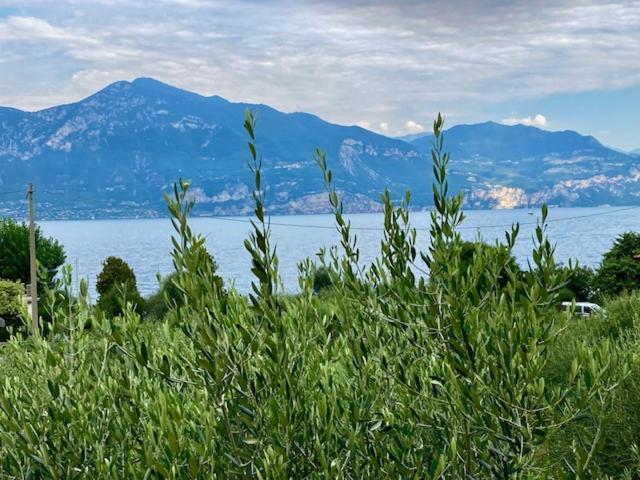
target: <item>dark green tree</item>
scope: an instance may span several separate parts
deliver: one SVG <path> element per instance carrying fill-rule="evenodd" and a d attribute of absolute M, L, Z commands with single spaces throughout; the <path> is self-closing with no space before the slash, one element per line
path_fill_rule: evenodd
<path fill-rule="evenodd" d="M 595 285 L 600 295 L 616 295 L 624 291 L 632 291 L 640 288 L 640 233 L 634 232 L 625 232 L 617 238 L 613 246 L 608 252 L 604 254 L 602 262 L 596 274 L 595 281 Z"/>
<path fill-rule="evenodd" d="M 118 257 L 110 256 L 103 263 L 103 267 L 97 278 L 96 289 L 99 295 L 98 306 L 102 312 L 110 316 L 116 316 L 122 314 L 125 303 L 132 303 L 138 313 L 143 313 L 144 309 L 144 301 L 138 290 L 136 278 L 132 269 L 125 261 Z"/>
<path fill-rule="evenodd" d="M 331 288 L 332 284 L 331 274 L 329 268 L 325 266 L 320 266 L 314 271 L 313 278 L 313 289 L 314 293 L 319 293 L 328 289 Z"/>
<path fill-rule="evenodd" d="M 565 285 L 559 292 L 559 301 L 592 301 L 596 298 L 595 276 L 595 272 L 592 268 L 583 266 L 570 267 L 568 266 L 562 266 L 558 268 L 567 274 L 567 281 Z"/>
<path fill-rule="evenodd" d="M 9 219 L 0 219 L 0 278 L 25 283 L 30 282 L 29 247 L 29 230 L 28 225 Z M 36 226 L 36 240 L 37 260 L 40 267 L 39 272 L 44 272 L 44 278 L 40 278 L 41 283 L 50 285 L 60 266 L 64 264 L 66 256 L 62 245 L 55 239 L 44 237 L 40 228 Z"/>
<path fill-rule="evenodd" d="M 97 278 L 96 289 L 100 295 L 104 295 L 116 286 L 131 282 L 136 286 L 136 278 L 134 273 L 130 266 L 125 261 L 118 257 L 110 256 L 103 263 L 102 269 Z"/>

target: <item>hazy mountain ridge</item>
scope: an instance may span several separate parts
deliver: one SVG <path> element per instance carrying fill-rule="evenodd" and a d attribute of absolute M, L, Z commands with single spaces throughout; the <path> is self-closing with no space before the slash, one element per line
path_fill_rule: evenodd
<path fill-rule="evenodd" d="M 635 204 L 640 200 L 640 159 L 605 147 L 594 137 L 581 135 L 573 131 L 563 131 L 553 132 L 522 125 L 508 126 L 490 122 L 480 124 L 454 126 L 445 133 L 445 144 L 451 155 L 450 174 L 458 179 L 466 189 L 466 205 L 474 207 L 484 207 L 488 201 L 498 208 L 535 206 L 545 202 L 553 205 L 572 206 L 586 206 L 608 204 Z M 427 153 L 431 146 L 431 137 L 427 135 L 411 142 L 421 153 Z"/>
<path fill-rule="evenodd" d="M 207 97 L 144 78 L 129 82 L 117 82 L 79 102 L 31 113 L 9 108 L 0 108 L 0 192 L 17 190 L 32 180 L 38 190 L 39 218 L 61 218 L 153 216 L 165 215 L 162 195 L 179 176 L 192 179 L 199 215 L 245 214 L 251 212 L 251 175 L 247 168 L 247 138 L 242 126 L 245 108 L 250 108 L 258 115 L 257 146 L 263 158 L 268 208 L 271 213 L 315 213 L 327 211 L 328 206 L 320 172 L 312 156 L 316 146 L 326 151 L 347 211 L 377 211 L 380 192 L 389 187 L 394 197 L 400 197 L 407 188 L 412 190 L 415 207 L 430 206 L 431 193 L 430 138 L 424 135 L 406 141 L 389 138 L 355 126 L 338 126 L 307 113 L 283 113 L 265 105 L 236 104 L 217 96 Z M 606 148 L 595 139 L 572 132 L 550 132 L 522 126 L 509 127 L 489 122 L 484 124 L 454 126 L 445 133 L 446 148 L 451 152 L 451 189 L 465 188 L 467 207 L 503 207 L 536 205 L 544 201 L 560 205 L 637 204 L 640 176 L 640 159 Z M 0 215 L 23 215 L 23 199 L 0 196 Z"/>

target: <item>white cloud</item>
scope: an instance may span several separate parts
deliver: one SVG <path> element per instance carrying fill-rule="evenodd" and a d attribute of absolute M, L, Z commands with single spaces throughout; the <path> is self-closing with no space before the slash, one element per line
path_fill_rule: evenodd
<path fill-rule="evenodd" d="M 405 125 L 407 118 L 427 126 L 433 118 L 431 112 L 442 111 L 452 122 L 471 118 L 497 104 L 571 92 L 614 89 L 640 83 L 640 62 L 629 60 L 640 58 L 640 0 L 528 0 L 524 1 L 414 0 L 267 0 L 235 0 L 164 0 L 156 2 L 128 2 L 121 0 L 0 0 L 0 4 L 21 15 L 0 19 L 0 104 L 33 109 L 76 100 L 101 88 L 113 80 L 149 76 L 202 94 L 217 94 L 235 101 L 256 100 L 286 111 L 309 111 L 333 122 L 351 125 L 365 119 L 377 132 L 390 133 L 412 132 L 418 127 Z"/>
<path fill-rule="evenodd" d="M 538 114 L 533 117 L 516 118 L 512 117 L 503 119 L 501 123 L 508 125 L 515 125 L 519 124 L 541 128 L 546 127 L 547 123 L 547 119 L 543 114 Z"/>
<path fill-rule="evenodd" d="M 5 19 L 0 21 L 0 41 L 5 42 L 12 42 L 41 40 L 73 44 L 80 43 L 87 47 L 97 43 L 88 36 L 76 34 L 69 30 L 55 26 L 43 19 L 30 16 L 10 16 Z"/>
<path fill-rule="evenodd" d="M 413 120 L 409 120 L 407 121 L 406 121 L 404 126 L 406 132 L 411 134 L 420 133 L 426 130 L 425 129 L 420 123 L 419 123 Z"/>
<path fill-rule="evenodd" d="M 89 69 L 87 70 L 82 70 L 78 71 L 72 75 L 72 81 L 78 83 L 90 82 L 97 81 L 108 81 L 112 75 L 108 72 L 94 69 Z"/>
<path fill-rule="evenodd" d="M 363 128 L 367 129 L 371 129 L 371 122 L 364 120 L 360 120 L 362 121 L 357 122 L 357 125 Z"/>
<path fill-rule="evenodd" d="M 65 39 L 69 37 L 64 30 L 53 26 L 44 20 L 35 17 L 25 16 L 10 16 L 0 22 L 0 39 L 5 40 L 34 39 Z"/>

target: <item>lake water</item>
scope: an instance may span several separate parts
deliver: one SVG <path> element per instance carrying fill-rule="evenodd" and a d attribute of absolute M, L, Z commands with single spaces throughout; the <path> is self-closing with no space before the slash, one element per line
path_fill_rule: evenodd
<path fill-rule="evenodd" d="M 157 289 L 157 273 L 168 274 L 172 271 L 171 250 L 172 225 L 168 219 L 129 220 L 45 221 L 39 223 L 46 235 L 56 238 L 64 245 L 68 263 L 77 266 L 80 276 L 87 278 L 92 288 L 104 259 L 110 255 L 119 256 L 131 265 L 135 272 L 140 290 L 145 295 Z M 566 262 L 571 258 L 585 265 L 598 266 L 603 253 L 609 249 L 618 234 L 630 230 L 640 230 L 640 207 L 598 207 L 594 208 L 550 208 L 548 230 L 551 240 L 557 245 L 556 256 L 558 261 Z M 314 257 L 320 248 L 338 244 L 339 238 L 331 215 L 307 215 L 303 216 L 275 216 L 271 218 L 273 239 L 277 247 L 280 264 L 280 274 L 287 291 L 295 291 L 297 287 L 297 262 L 308 257 Z M 239 291 L 248 292 L 251 283 L 250 258 L 243 245 L 250 228 L 247 217 L 230 217 L 226 218 L 195 218 L 190 221 L 193 230 L 207 236 L 207 249 L 214 255 L 219 267 L 219 273 L 228 282 L 233 282 Z M 504 237 L 504 232 L 512 222 L 520 222 L 521 230 L 515 254 L 519 262 L 526 264 L 532 245 L 532 236 L 539 211 L 519 209 L 467 211 L 461 234 L 467 239 L 474 239 L 479 233 L 487 242 Z M 357 214 L 348 216 L 358 240 L 362 261 L 368 263 L 379 254 L 383 214 Z M 419 245 L 426 249 L 429 217 L 427 212 L 412 213 L 412 225 L 419 229 L 418 238 Z"/>

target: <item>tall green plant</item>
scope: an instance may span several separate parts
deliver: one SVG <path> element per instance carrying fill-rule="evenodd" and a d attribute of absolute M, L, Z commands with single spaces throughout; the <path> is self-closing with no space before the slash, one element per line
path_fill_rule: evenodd
<path fill-rule="evenodd" d="M 435 121 L 434 170 L 436 181 L 430 241 L 421 252 L 409 216 L 409 198 L 396 204 L 384 193 L 385 222 L 380 257 L 369 266 L 361 264 L 356 239 L 342 209 L 324 154 L 317 151 L 340 236 L 342 254 L 333 249 L 327 262 L 332 288 L 321 296 L 313 294 L 313 266 L 310 260 L 300 263 L 300 294 L 285 296 L 279 286 L 276 252 L 272 245 L 253 115 L 246 118 L 256 217 L 245 245 L 254 279 L 250 298 L 220 287 L 213 262 L 204 247 L 204 238 L 191 230 L 189 219 L 194 203 L 188 182 L 180 181 L 167 201 L 173 224 L 174 298 L 165 322 L 145 323 L 124 298 L 122 314 L 112 319 L 89 307 L 84 283 L 79 300 L 72 296 L 70 270 L 65 269 L 59 285 L 44 294 L 55 322 L 47 335 L 23 341 L 16 336 L 0 353 L 0 469 L 6 476 L 21 478 L 454 478 L 600 478 L 603 438 L 609 439 L 606 415 L 629 360 L 619 343 L 573 341 L 560 370 L 550 373 L 549 351 L 559 352 L 565 317 L 552 312 L 563 277 L 553 263 L 553 248 L 545 235 L 546 208 L 537 229 L 531 265 L 522 273 L 510 262 L 518 230 L 515 226 L 495 249 L 476 245 L 469 260 L 457 229 L 462 220 L 461 199 L 448 192 L 441 116 Z"/>
<path fill-rule="evenodd" d="M 557 302 L 557 292 L 566 281 L 553 260 L 554 248 L 544 233 L 548 211 L 545 205 L 534 235 L 533 262 L 522 280 L 509 260 L 519 232 L 517 224 L 505 236 L 506 255 L 498 255 L 486 248 L 478 248 L 469 267 L 464 271 L 461 263 L 462 241 L 456 229 L 462 221 L 461 196 L 449 197 L 446 169 L 450 157 L 444 152 L 443 120 L 439 115 L 434 124 L 434 173 L 436 180 L 429 255 L 425 259 L 431 273 L 430 287 L 433 298 L 430 309 L 442 360 L 437 378 L 438 390 L 447 403 L 438 426 L 452 446 L 456 445 L 459 453 L 454 467 L 461 475 L 474 477 L 517 478 L 534 474 L 538 450 L 549 434 L 594 405 L 589 403 L 590 399 L 604 397 L 616 380 L 608 380 L 607 345 L 596 351 L 581 351 L 569 373 L 570 383 L 563 390 L 546 385 L 543 373 L 549 350 L 561 329 L 554 307 Z M 590 456 L 579 456 L 573 469 L 576 476 L 583 478 L 588 474 Z M 491 278 L 488 290 L 483 279 Z"/>
<path fill-rule="evenodd" d="M 249 139 L 248 145 L 250 153 L 249 168 L 254 177 L 254 186 L 252 194 L 255 206 L 254 211 L 256 220 L 251 219 L 252 232 L 244 243 L 245 247 L 252 257 L 252 266 L 251 270 L 259 283 L 252 283 L 253 292 L 250 296 L 253 306 L 260 315 L 271 309 L 279 309 L 278 301 L 276 295 L 279 281 L 278 276 L 278 259 L 275 247 L 271 247 L 270 232 L 270 227 L 265 217 L 265 206 L 264 202 L 265 192 L 262 180 L 262 160 L 259 156 L 256 148 L 255 129 L 256 120 L 251 111 L 247 110 L 245 117 L 244 127 Z"/>

